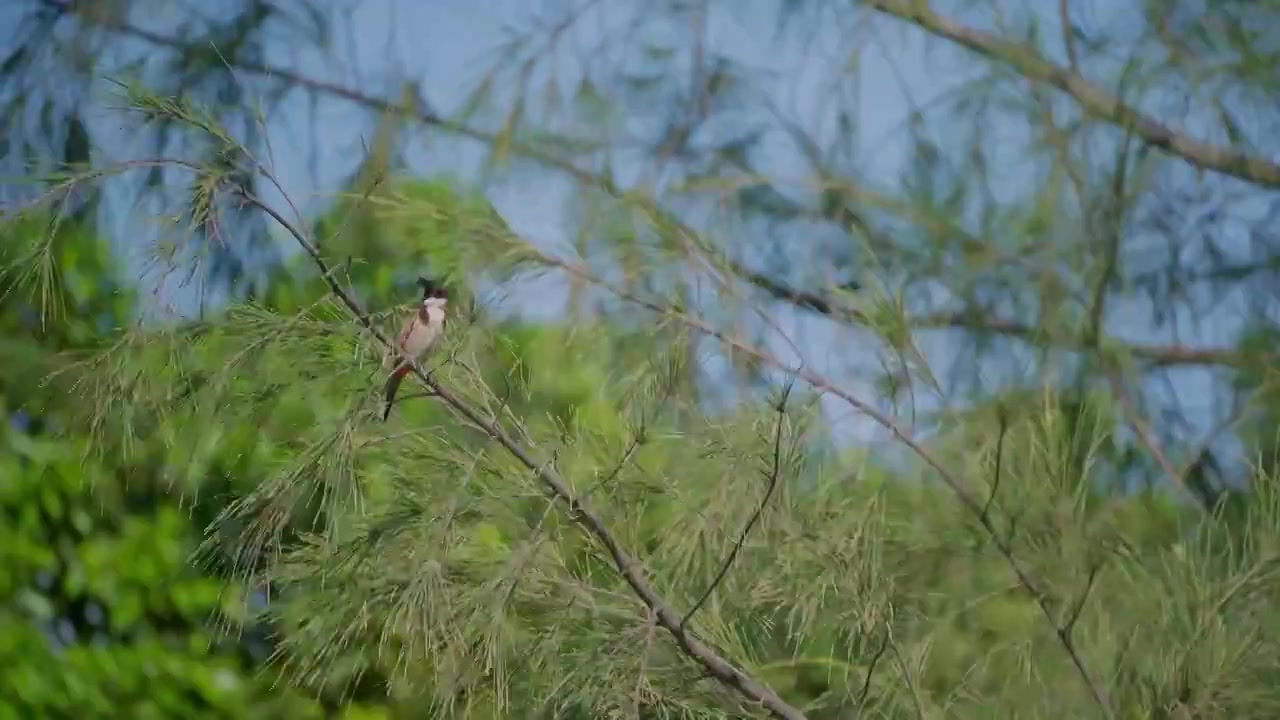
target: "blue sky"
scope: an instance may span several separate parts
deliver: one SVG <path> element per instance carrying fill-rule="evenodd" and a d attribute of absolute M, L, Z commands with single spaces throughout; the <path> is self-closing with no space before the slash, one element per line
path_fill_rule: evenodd
<path fill-rule="evenodd" d="M 831 110 L 831 82 L 836 73 L 846 76 L 845 88 L 856 93 L 858 159 L 871 181 L 891 189 L 908 153 L 905 125 L 913 107 L 929 108 L 983 68 L 972 56 L 883 16 L 851 27 L 824 21 L 815 35 L 800 40 L 793 34 L 771 39 L 778 3 L 747 0 L 708 3 L 707 44 L 742 62 L 777 72 L 777 80 L 766 89 L 768 98 L 805 128 L 827 139 L 836 131 Z M 585 0 L 533 3 L 510 0 L 471 1 L 361 0 L 339 4 L 353 9 L 337 23 L 328 57 L 283 38 L 269 46 L 268 62 L 377 95 L 396 96 L 402 80 L 419 81 L 429 104 L 446 115 L 460 107 L 497 55 L 506 28 L 528 29 L 532 20 L 553 21 Z M 269 126 L 277 170 L 290 194 L 309 212 L 320 211 L 361 157 L 361 141 L 373 128 L 366 110 L 323 98 L 315 125 L 307 124 L 308 99 L 296 94 L 272 115 Z M 489 187 L 489 196 L 516 232 L 546 247 L 560 244 L 572 233 L 568 205 L 574 186 L 552 172 L 524 166 Z M 562 38 L 553 63 L 539 64 L 532 84 L 543 87 L 549 77 L 568 96 L 591 64 L 618 62 L 626 43 L 607 43 L 584 57 L 605 32 L 616 31 L 625 18 L 617 9 L 640 3 L 598 2 Z M 840 376 L 863 398 L 876 393 L 865 379 L 878 371 L 875 355 L 852 337 L 805 313 L 783 312 L 779 319 L 804 349 L 808 362 Z M 442 173 L 476 181 L 488 149 L 478 143 L 436 133 L 419 133 L 411 153 L 414 171 L 427 175 Z M 1024 194 L 1035 177 L 1019 146 L 1029 138 L 1019 122 L 996 119 L 987 130 L 1007 149 L 999 165 L 1005 170 L 995 193 L 1012 200 Z M 1140 12 L 1120 3 L 1075 0 L 1072 13 L 1091 28 L 1106 27 L 1110 35 L 1140 30 Z M 1239 327 L 1240 307 L 1230 301 L 1217 309 L 1207 323 L 1181 341 L 1229 345 Z M 116 160 L 148 155 L 152 151 L 121 134 L 119 117 L 104 109 L 94 130 L 101 145 Z M 1057 0 L 996 3 L 998 7 L 1037 14 L 1049 53 L 1063 58 Z M 766 161 L 778 176 L 802 178 L 809 171 L 789 143 L 778 137 L 767 140 Z M 1111 318 L 1111 331 L 1135 339 L 1157 339 L 1139 302 L 1117 310 Z M 933 8 L 956 19 L 991 28 L 992 13 L 969 3 L 934 1 Z M 1206 404 L 1211 390 L 1204 373 L 1187 372 L 1177 380 L 1186 403 Z M 161 32 L 173 27 L 172 4 L 160 2 L 134 17 L 136 23 Z M 116 237 L 134 239 L 147 233 L 147 221 L 134 212 L 116 214 L 111 230 Z M 931 360 L 955 359 L 954 345 L 944 333 L 934 333 L 920 340 Z M 1016 355 L 992 373 L 1016 379 L 1032 365 Z M 636 165 L 622 155 L 614 166 L 622 178 L 637 179 Z M 872 437 L 870 426 L 855 421 L 845 429 L 864 439 Z M 189 306 L 189 293 L 166 293 L 166 304 Z M 539 287 L 535 296 L 544 299 L 563 288 Z M 1116 68 L 1087 65 L 1101 79 Z M 847 410 L 832 404 L 832 418 L 848 418 Z M 545 317 L 559 316 L 562 308 L 543 305 Z M 671 27 L 653 32 L 685 33 L 687 28 Z M 946 124 L 948 116 L 934 113 L 932 122 Z M 123 52 L 146 51 L 146 45 L 134 44 Z M 512 301 L 529 307 L 529 294 Z M 786 343 L 775 342 L 776 351 L 788 353 Z"/>

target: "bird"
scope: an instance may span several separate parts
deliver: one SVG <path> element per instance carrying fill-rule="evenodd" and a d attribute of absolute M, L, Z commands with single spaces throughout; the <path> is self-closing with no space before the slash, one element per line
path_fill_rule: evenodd
<path fill-rule="evenodd" d="M 385 423 L 391 412 L 396 394 L 404 378 L 412 369 L 413 363 L 417 363 L 436 347 L 444 333 L 448 303 L 448 292 L 445 288 L 426 278 L 420 277 L 417 282 L 423 289 L 423 300 L 416 313 L 407 320 L 396 339 L 395 348 L 389 348 L 383 363 L 383 369 L 389 373 L 384 388 L 384 409 L 382 419 Z M 404 356 L 411 358 L 412 362 L 405 360 Z"/>

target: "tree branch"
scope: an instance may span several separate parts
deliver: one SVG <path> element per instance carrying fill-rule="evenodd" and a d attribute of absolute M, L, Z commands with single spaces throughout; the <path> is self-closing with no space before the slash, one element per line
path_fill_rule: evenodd
<path fill-rule="evenodd" d="M 1059 0 L 1059 15 L 1064 45 L 1066 50 L 1070 69 L 1075 73 L 1080 74 L 1080 65 L 1074 41 L 1074 29 L 1070 17 L 1069 0 Z"/>
<path fill-rule="evenodd" d="M 787 373 L 805 382 L 818 391 L 838 398 L 885 429 L 934 471 L 988 535 L 1019 582 L 1035 600 L 1042 613 L 1056 631 L 1059 627 L 1052 602 L 1048 594 L 1030 574 L 987 513 L 987 508 L 967 482 L 935 456 L 892 418 L 805 366 L 794 367 L 767 350 L 745 342 L 718 329 L 701 319 L 687 314 L 664 303 L 644 298 L 626 289 L 597 276 L 579 264 L 550 255 L 527 243 L 525 250 L 545 265 L 559 268 L 571 276 L 601 288 L 622 299 L 676 321 L 697 332 L 718 340 L 726 346 L 750 356 L 761 363 Z M 1072 642 L 1057 633 L 1062 645 L 1095 701 L 1109 717 L 1115 715 L 1108 690 L 1093 675 Z"/>
<path fill-rule="evenodd" d="M 297 87 L 346 100 L 374 111 L 413 118 L 425 125 L 490 144 L 497 142 L 498 134 L 479 130 L 443 117 L 427 107 L 416 107 L 368 94 L 339 84 L 310 77 L 281 66 L 238 58 L 228 68 L 270 79 L 280 80 Z M 95 4 L 86 4 L 84 8 L 77 8 L 75 16 L 87 25 L 143 40 L 157 46 L 171 49 L 183 53 L 201 52 L 206 50 L 204 45 L 185 41 L 139 27 L 114 16 L 106 10 L 98 10 Z M 517 141 L 511 141 L 509 147 L 511 152 L 545 164 L 570 175 L 580 182 L 599 183 L 600 177 L 556 156 Z M 618 189 L 606 186 L 605 190 L 614 195 Z"/>
<path fill-rule="evenodd" d="M 804 712 L 786 702 L 772 689 L 739 669 L 683 628 L 680 613 L 660 596 L 650 584 L 639 562 L 624 549 L 600 516 L 583 500 L 575 495 L 567 482 L 553 467 L 534 458 L 528 449 L 506 433 L 496 420 L 489 420 L 442 385 L 405 355 L 413 373 L 445 403 L 499 444 L 521 464 L 534 473 L 552 495 L 564 505 L 570 517 L 601 544 L 625 581 L 656 618 L 659 625 L 670 633 L 683 653 L 700 664 L 708 674 L 749 700 L 760 704 L 776 717 L 786 720 L 805 720 Z M 371 321 L 356 299 L 339 284 L 314 243 L 271 206 L 242 187 L 235 190 L 239 196 L 268 215 L 295 239 L 323 276 L 331 292 L 380 343 L 389 348 L 396 347 Z"/>
<path fill-rule="evenodd" d="M 1182 483 L 1183 477 L 1167 454 L 1163 450 L 1154 433 L 1126 388 L 1121 369 L 1117 366 L 1104 366 L 1104 372 L 1114 397 L 1127 417 L 1140 444 L 1148 450 L 1162 471 L 1169 479 L 1176 491 L 1185 492 L 1203 503 L 1202 499 L 1197 497 Z"/>
<path fill-rule="evenodd" d="M 917 26 L 930 33 L 946 39 L 1009 67 L 1029 80 L 1048 84 L 1074 98 L 1089 115 L 1125 128 L 1130 128 L 1149 145 L 1162 149 L 1197 167 L 1218 172 L 1267 187 L 1280 187 L 1280 166 L 1270 160 L 1227 147 L 1202 142 L 1147 115 L 1071 70 L 1047 59 L 1028 46 L 1010 41 L 991 33 L 962 25 L 934 12 L 925 0 L 866 0 L 869 7 Z"/>
<path fill-rule="evenodd" d="M 998 334 L 1016 338 L 1032 344 L 1047 343 L 1066 350 L 1091 351 L 1096 345 L 1084 336 L 1054 336 L 1041 328 L 1011 320 L 984 318 L 972 312 L 942 312 L 907 318 L 907 326 L 919 329 L 960 329 L 977 333 Z M 1232 349 L 1194 346 L 1179 344 L 1160 345 L 1127 342 L 1106 336 L 1102 343 L 1157 367 L 1197 365 L 1218 365 L 1238 367 L 1247 363 L 1245 355 Z M 732 270 L 746 281 L 776 298 L 829 317 L 864 324 L 868 321 L 865 314 L 847 303 L 835 293 L 794 288 L 736 262 L 725 260 Z"/>
<path fill-rule="evenodd" d="M 410 107 L 337 84 L 316 79 L 277 66 L 238 59 L 233 67 L 241 71 L 284 81 L 298 87 L 343 99 L 376 111 L 410 116 L 426 125 L 488 143 L 496 141 L 496 135 L 448 120 L 428 109 Z M 865 316 L 830 293 L 792 288 L 716 253 L 717 259 L 733 272 L 775 297 L 824 315 L 861 323 L 867 322 Z M 1236 367 L 1244 363 L 1242 355 L 1231 350 L 1180 345 L 1151 345 L 1125 343 L 1121 349 L 1137 358 L 1159 367 L 1191 365 L 1223 365 Z M 951 328 L 1012 336 L 1031 342 L 1044 338 L 1044 333 L 1036 328 L 1011 321 L 979 319 L 970 314 L 952 313 L 926 316 L 910 320 L 909 326 L 921 328 Z M 564 173 L 583 183 L 597 187 L 616 198 L 625 199 L 626 193 L 609 178 L 583 169 L 564 159 L 518 142 L 511 142 L 511 151 Z M 181 52 L 194 52 L 202 47 L 143 29 L 106 14 L 84 9 L 77 16 L 84 22 Z M 651 202 L 633 198 L 674 226 L 678 231 L 693 236 L 693 231 Z M 1083 338 L 1053 338 L 1054 343 L 1068 349 L 1085 350 L 1088 344 Z M 1107 343 L 1114 346 L 1118 342 L 1109 338 Z"/>

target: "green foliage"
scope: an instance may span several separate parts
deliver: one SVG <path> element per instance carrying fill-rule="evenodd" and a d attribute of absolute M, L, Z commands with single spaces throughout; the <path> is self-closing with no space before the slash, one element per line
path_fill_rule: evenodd
<path fill-rule="evenodd" d="M 0 681 L 0 715 L 7 717 L 272 717 L 321 717 L 319 704 L 302 696 L 273 692 L 263 678 L 256 678 L 233 648 L 219 642 L 205 622 L 218 613 L 226 583 L 193 571 L 187 560 L 197 535 L 191 521 L 174 501 L 147 491 L 147 479 L 132 476 L 139 468 L 113 468 L 82 461 L 83 451 L 74 441 L 36 438 L 7 430 L 0 453 L 0 621 L 0 663 L 7 669 Z"/>
<path fill-rule="evenodd" d="M 430 360 L 440 381 L 555 467 L 595 509 L 622 545 L 637 553 L 663 597 L 685 610 L 707 595 L 690 625 L 701 638 L 815 718 L 845 717 L 856 711 L 888 717 L 1094 717 L 1100 712 L 1071 655 L 1104 686 L 1121 716 L 1197 714 L 1266 718 L 1280 711 L 1274 682 L 1280 654 L 1275 628 L 1280 510 L 1273 480 L 1259 472 L 1249 501 L 1206 515 L 1153 492 L 1117 493 L 1115 481 L 1117 411 L 1104 395 L 1010 392 L 989 408 L 951 414 L 930 446 L 984 501 L 981 518 L 960 505 L 926 470 L 881 468 L 864 454 L 834 453 L 816 400 L 797 391 L 784 410 L 760 401 L 712 413 L 688 385 L 689 344 L 659 332 L 640 333 L 602 322 L 565 327 L 479 321 L 452 324 L 445 349 Z M 378 350 L 313 277 L 276 277 L 270 293 L 199 324 L 127 333 L 105 351 L 57 376 L 89 400 L 75 425 L 92 429 L 96 457 L 111 457 L 123 436 L 154 437 L 164 466 L 192 492 L 203 475 L 252 479 L 216 519 L 201 555 L 236 573 L 243 591 L 271 588 L 265 609 L 241 602 L 224 610 L 235 622 L 278 629 L 280 670 L 301 687 L 375 687 L 400 704 L 441 717 L 640 716 L 729 717 L 757 712 L 707 679 L 638 602 L 609 560 L 521 464 L 432 399 L 405 400 L 385 425 L 374 420 Z M 380 227 L 371 237 L 389 248 L 412 236 L 425 248 L 467 223 L 468 205 L 434 195 L 423 203 L 445 213 L 437 226 Z M 713 593 L 706 592 L 755 513 L 760 517 Z M 375 317 L 394 328 L 396 310 Z"/>
<path fill-rule="evenodd" d="M 242 636 L 225 636 L 214 623 L 237 609 L 238 590 L 220 576 L 200 571 L 189 561 L 226 490 L 217 471 L 229 467 L 206 448 L 171 442 L 164 434 L 119 433 L 110 453 L 70 426 L 90 397 L 58 384 L 59 375 L 78 354 L 99 352 L 132 322 L 132 293 L 116 279 L 112 264 L 91 234 L 76 225 L 30 212 L 0 226 L 6 262 L 0 280 L 0 414 L 7 420 L 0 430 L 0 668 L 0 717 L 167 718 L 325 717 L 322 698 L 275 685 L 259 664 L 273 649 L 261 628 L 250 627 Z M 236 468 L 251 483 L 253 466 L 242 462 Z M 245 435 L 230 427 L 218 439 Z M 119 402 L 100 409 L 107 412 L 127 406 Z M 128 423 L 126 416 L 116 416 L 111 425 Z M 131 370 L 116 366 L 100 372 Z"/>
<path fill-rule="evenodd" d="M 195 324 L 122 330 L 86 356 L 60 355 L 50 390 L 79 399 L 58 415 L 87 479 L 109 489 L 122 476 L 157 496 L 163 480 L 205 512 L 210 531 L 199 549 L 210 577 L 181 563 L 194 546 L 191 527 L 157 501 L 121 504 L 71 564 L 61 543 L 16 539 L 18 587 L 30 587 L 57 557 L 63 590 L 110 604 L 106 631 L 125 635 L 114 647 L 147 652 L 174 638 L 205 639 L 197 618 L 214 614 L 237 629 L 274 631 L 275 666 L 295 685 L 276 694 L 248 682 L 237 700 L 276 713 L 299 692 L 386 693 L 390 706 L 436 717 L 729 717 L 759 715 L 762 709 L 701 674 L 703 667 L 655 619 L 605 547 L 577 521 L 588 516 L 644 566 L 637 571 L 703 642 L 812 717 L 1271 717 L 1277 714 L 1280 485 L 1265 466 L 1251 470 L 1248 496 L 1236 492 L 1206 511 L 1124 487 L 1123 401 L 1081 388 L 1002 393 L 968 410 L 945 413 L 928 442 L 893 427 L 923 461 L 892 468 L 834 446 L 820 399 L 799 389 L 714 410 L 702 403 L 688 371 L 703 363 L 690 328 L 708 328 L 676 277 L 626 278 L 649 313 L 641 328 L 614 317 L 543 326 L 459 313 L 429 370 L 475 414 L 452 413 L 443 400 L 405 397 L 388 424 L 375 421 L 382 351 L 313 272 L 279 272 L 259 294 Z M 369 319 L 390 332 L 402 318 L 405 278 L 390 272 L 420 265 L 472 294 L 476 285 L 544 267 L 484 202 L 443 182 L 368 186 L 322 223 L 321 249 L 344 274 L 338 283 L 377 310 Z M 947 218 L 965 214 L 971 195 L 931 140 L 921 137 L 908 200 L 931 231 L 917 247 L 937 273 L 966 252 L 990 268 L 996 261 Z M 134 106 L 212 135 L 221 165 L 193 170 L 197 211 L 221 191 L 249 196 L 245 174 L 271 177 L 231 136 L 185 104 L 134 93 Z M 880 299 L 855 313 L 897 360 L 896 372 L 944 394 L 913 338 L 905 293 L 885 285 Z M 620 197 L 617 204 L 646 217 L 664 253 L 704 259 L 714 250 L 644 199 Z M 14 527 L 45 528 L 27 518 L 65 517 L 68 500 L 41 487 L 17 493 Z M 242 667 L 208 650 L 167 680 L 166 689 L 207 688 L 206 667 Z M 783 364 L 748 339 L 715 332 L 731 361 L 760 367 Z M 63 456 L 15 444 L 18 461 L 70 475 Z M 549 494 L 542 467 L 552 467 L 581 505 Z M 37 277 L 58 277 L 59 267 L 37 252 L 22 259 Z M 1045 199 L 1023 231 L 1047 232 L 1054 204 Z M 1059 311 L 1066 295 L 1045 287 L 1046 318 Z M 154 692 L 155 712 L 193 712 Z M 231 496 L 213 507 L 201 499 L 211 489 Z"/>
<path fill-rule="evenodd" d="M 65 210 L 88 181 L 102 179 L 96 105 L 66 92 L 86 78 L 161 69 L 164 92 L 123 88 L 155 151 L 189 160 L 179 219 L 202 246 L 166 237 L 152 254 L 174 268 L 194 258 L 204 280 L 233 287 L 269 223 L 256 211 L 224 218 L 275 180 L 256 158 L 297 162 L 258 134 L 286 118 L 260 106 L 307 90 L 312 114 L 326 97 L 382 115 L 353 186 L 316 225 L 315 239 L 340 281 L 393 332 L 424 273 L 454 285 L 456 319 L 432 366 L 442 382 L 535 457 L 520 462 L 438 401 L 405 395 L 388 425 L 374 422 L 381 354 L 306 259 L 269 267 L 247 297 L 194 323 L 134 328 L 132 291 L 96 248 L 85 202 L 64 216 L 34 211 L 0 225 L 0 412 L 14 422 L 0 431 L 0 717 L 733 717 L 761 712 L 709 678 L 655 622 L 602 550 L 546 492 L 528 465 L 553 466 L 643 564 L 644 574 L 711 647 L 815 718 L 1280 717 L 1280 499 L 1274 306 L 1276 153 L 1265 110 L 1276 106 L 1275 3 L 1142 3 L 1101 24 L 1078 4 L 1008 3 L 990 31 L 926 2 L 781 3 L 779 24 L 742 11 L 727 36 L 699 2 L 617 4 L 572 3 L 511 33 L 459 119 L 438 117 L 414 80 L 389 97 L 269 63 L 271 45 L 329 49 L 325 3 L 251 1 L 207 19 L 180 19 L 172 37 L 132 25 L 140 5 L 19 2 L 12 48 L 0 48 L 0 156 L 9 168 L 73 167 L 38 204 Z M 515 276 L 547 269 L 472 187 L 406 177 L 401 147 L 416 122 L 488 144 L 495 175 L 521 156 L 578 182 L 577 259 L 632 293 L 679 309 L 651 313 L 609 296 L 606 311 L 547 325 L 495 320 L 472 299 L 501 293 Z M 889 465 L 880 445 L 853 451 L 833 441 L 833 412 L 799 387 L 781 410 L 755 392 L 776 381 L 782 307 L 820 316 L 830 355 L 877 354 L 883 373 L 868 379 L 861 360 L 827 371 L 841 389 L 869 379 L 877 400 L 912 401 L 894 434 L 928 461 Z M 895 115 L 881 82 L 860 82 L 865 41 L 890 36 L 893 22 L 958 52 L 940 73 L 893 45 L 871 71 L 897 80 L 924 72 L 929 87 L 902 87 L 912 114 L 896 183 L 857 118 Z M 1225 383 L 1174 411 L 1197 421 L 1207 400 L 1233 394 L 1194 437 L 1142 389 L 1191 386 L 1186 365 Z M 936 376 L 925 335 L 940 329 L 971 342 Z M 1249 300 L 1251 318 L 1233 341 L 1219 337 L 1225 298 Z M 824 101 L 796 123 L 782 114 L 812 83 L 822 76 Z M 141 190 L 165 190 L 174 163 L 143 160 Z M 1036 387 L 991 390 L 988 360 L 1013 360 L 1003 379 Z M 1216 347 L 1182 338 L 1186 319 L 1211 321 Z M 1152 477 L 1194 490 L 1199 507 L 1153 489 Z M 737 380 L 748 390 L 714 410 L 703 399 Z M 703 342 L 683 320 L 726 329 L 733 341 Z M 1219 435 L 1243 442 L 1245 461 L 1228 470 Z M 918 424 L 913 405 L 927 394 L 948 405 Z M 599 299 L 574 276 L 572 313 Z M 953 391 L 970 377 L 978 398 L 958 408 Z M 807 370 L 828 364 L 786 339 Z M 815 54 L 831 27 L 848 46 Z M 579 65 L 556 48 L 593 46 Z M 212 112 L 166 92 L 202 94 Z M 741 47 L 756 48 L 769 62 L 743 62 Z M 974 79 L 944 90 L 937 75 Z M 542 174 L 524 192 L 542 203 Z M 214 633 L 210 619 L 244 633 Z"/>

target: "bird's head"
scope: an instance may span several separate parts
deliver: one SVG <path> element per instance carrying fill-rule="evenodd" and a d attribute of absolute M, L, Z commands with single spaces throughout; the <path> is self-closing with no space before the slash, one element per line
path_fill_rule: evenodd
<path fill-rule="evenodd" d="M 420 277 L 417 282 L 423 289 L 423 306 L 428 308 L 435 307 L 442 309 L 446 309 L 448 302 L 448 292 L 446 288 L 425 277 Z"/>

